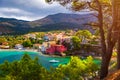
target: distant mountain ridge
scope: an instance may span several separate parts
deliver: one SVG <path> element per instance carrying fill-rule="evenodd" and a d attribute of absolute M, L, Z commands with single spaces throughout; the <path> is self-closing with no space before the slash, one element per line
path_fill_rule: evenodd
<path fill-rule="evenodd" d="M 5 29 L 9 30 L 5 33 L 22 33 L 32 31 L 44 31 L 59 30 L 72 29 L 76 28 L 81 29 L 87 29 L 92 31 L 93 30 L 91 26 L 88 25 L 88 23 L 92 22 L 96 22 L 97 20 L 97 18 L 92 15 L 94 14 L 71 14 L 61 13 L 57 13 L 59 14 L 49 15 L 41 19 L 33 21 L 29 21 L 19 20 L 11 18 L 0 18 L 0 32 L 4 32 L 6 31 Z"/>
<path fill-rule="evenodd" d="M 40 25 L 52 24 L 59 23 L 67 22 L 68 23 L 80 24 L 84 24 L 90 22 L 95 22 L 96 20 L 96 18 L 92 15 L 94 14 L 69 14 L 63 13 L 59 13 L 54 15 L 49 15 L 46 17 L 39 20 L 36 20 L 29 23 L 37 24 L 36 23 Z"/>
<path fill-rule="evenodd" d="M 19 34 L 24 32 L 28 32 L 30 28 L 30 24 L 29 26 L 28 21 L 20 20 L 19 20 L 12 18 L 1 18 L 0 16 L 0 32 L 6 34 L 6 33 L 13 34 L 11 33 L 17 34 L 15 33 Z"/>

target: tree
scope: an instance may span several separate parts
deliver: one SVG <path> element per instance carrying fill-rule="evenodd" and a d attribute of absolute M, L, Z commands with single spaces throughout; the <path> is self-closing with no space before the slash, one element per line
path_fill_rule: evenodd
<path fill-rule="evenodd" d="M 36 34 L 36 37 L 39 38 L 43 38 L 45 34 L 44 32 L 38 32 L 40 33 Z"/>
<path fill-rule="evenodd" d="M 98 21 L 97 25 L 99 29 L 101 39 L 102 55 L 102 62 L 101 67 L 100 78 L 102 79 L 107 76 L 108 72 L 109 63 L 110 61 L 113 49 L 113 46 L 114 48 L 116 41 L 117 43 L 118 35 L 117 36 L 116 32 L 118 29 L 118 27 L 116 27 L 116 21 L 115 23 L 116 19 L 115 21 L 116 17 L 115 19 L 116 15 L 115 17 L 116 13 L 115 15 L 114 12 L 112 13 L 114 14 L 113 17 L 113 24 L 112 22 L 109 18 L 109 21 L 111 21 L 112 25 L 108 25 L 106 20 L 106 22 L 105 23 L 105 18 L 106 18 L 105 14 L 108 13 L 106 14 L 110 15 L 112 14 L 111 9 L 112 11 L 111 5 L 112 7 L 110 0 L 45 0 L 49 3 L 51 3 L 55 1 L 59 2 L 61 5 L 66 6 L 70 6 L 71 9 L 75 11 L 80 11 L 81 9 L 90 8 L 88 9 L 96 12 L 97 12 L 97 16 L 95 15 L 98 19 Z M 105 33 L 106 31 L 106 35 Z"/>
<path fill-rule="evenodd" d="M 72 40 L 73 49 L 75 50 L 79 50 L 80 48 L 80 44 L 81 40 L 76 36 L 73 36 L 71 40 Z"/>
<path fill-rule="evenodd" d="M 4 64 L 0 65 L 0 71 L 1 69 L 0 76 L 5 76 L 9 74 L 10 70 L 11 70 L 10 65 L 8 61 L 5 61 Z"/>
<path fill-rule="evenodd" d="M 90 77 L 94 78 L 96 74 L 96 70 L 97 71 L 99 70 L 99 66 L 96 64 L 91 56 L 87 57 L 87 59 L 83 60 L 78 57 L 71 57 L 71 58 L 70 62 L 64 65 L 58 65 L 60 66 L 56 68 L 52 68 L 49 70 L 46 69 L 40 65 L 39 60 L 37 57 L 33 59 L 26 53 L 21 59 L 22 60 L 11 62 L 5 62 L 2 64 L 0 64 L 0 79 L 3 80 L 82 80 L 86 78 L 89 79 L 89 77 Z"/>
<path fill-rule="evenodd" d="M 90 56 L 88 57 L 86 58 L 88 59 L 83 60 L 78 57 L 71 57 L 71 59 L 69 63 L 65 65 L 60 65 L 57 69 L 57 71 L 61 72 L 62 70 L 63 75 L 64 75 L 62 79 L 65 80 L 83 80 L 87 78 L 88 80 L 90 76 L 93 77 L 97 76 L 96 75 L 96 73 L 95 75 L 96 71 L 100 70 L 99 69 L 98 65 L 95 64 L 92 57 Z"/>
<path fill-rule="evenodd" d="M 75 35 L 76 36 L 78 36 L 81 40 L 82 38 L 82 42 L 84 42 L 84 40 L 90 39 L 92 35 L 90 31 L 86 30 L 80 30 L 76 32 Z"/>
<path fill-rule="evenodd" d="M 0 65 L 0 74 L 3 74 L 1 75 L 0 76 L 4 77 L 6 77 L 1 80 L 49 80 L 47 78 L 43 79 L 43 77 L 47 77 L 45 75 L 47 74 L 47 70 L 40 65 L 38 60 L 40 59 L 36 58 L 32 60 L 30 56 L 27 54 L 25 54 L 21 59 L 20 61 L 16 61 L 9 63 L 10 62 L 6 62 Z"/>
<path fill-rule="evenodd" d="M 112 0 L 113 8 L 114 21 L 114 25 L 115 25 L 117 29 L 116 32 L 117 37 L 118 35 L 117 48 L 117 69 L 120 69 L 120 22 L 119 24 L 120 18 L 120 12 L 119 14 L 120 9 L 118 8 L 120 8 L 119 4 L 120 6 L 120 0 Z"/>
<path fill-rule="evenodd" d="M 4 42 L 6 42 L 8 40 L 4 37 L 0 37 L 0 45 Z"/>
<path fill-rule="evenodd" d="M 83 41 L 83 38 L 87 39 L 91 38 L 92 35 L 90 31 L 86 30 L 80 30 L 78 31 L 74 34 L 80 38 L 82 38 Z"/>
<path fill-rule="evenodd" d="M 31 47 L 32 45 L 31 41 L 29 40 L 27 40 L 22 43 L 24 47 Z"/>

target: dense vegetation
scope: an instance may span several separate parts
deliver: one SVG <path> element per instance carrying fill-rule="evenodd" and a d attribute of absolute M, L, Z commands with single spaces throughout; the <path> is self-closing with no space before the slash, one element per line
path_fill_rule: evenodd
<path fill-rule="evenodd" d="M 60 65 L 56 68 L 52 68 L 49 70 L 45 69 L 40 63 L 39 65 L 39 59 L 37 58 L 33 59 L 32 60 L 28 54 L 25 54 L 21 59 L 20 61 L 16 61 L 9 63 L 11 62 L 6 61 L 2 64 L 0 64 L 0 80 L 77 80 L 90 79 L 94 79 L 97 75 L 98 77 L 98 72 L 99 68 L 98 65 L 93 62 L 93 58 L 91 56 L 84 60 L 80 59 L 77 57 L 71 57 L 71 59 L 69 63 L 65 65 Z"/>
<path fill-rule="evenodd" d="M 41 32 L 40 32 L 36 35 L 36 39 L 30 38 L 28 36 L 28 38 L 24 35 L 8 36 L 7 35 L 5 36 L 0 36 L 0 45 L 4 44 L 2 43 L 8 43 L 6 44 L 10 46 L 10 48 L 14 48 L 16 44 L 21 44 L 25 47 L 32 47 L 33 45 L 33 44 L 37 43 L 42 44 L 43 40 L 39 40 L 38 38 L 42 38 L 45 33 Z"/>

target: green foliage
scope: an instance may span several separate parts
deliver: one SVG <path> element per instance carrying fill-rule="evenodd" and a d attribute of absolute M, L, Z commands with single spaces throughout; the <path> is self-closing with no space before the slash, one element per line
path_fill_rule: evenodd
<path fill-rule="evenodd" d="M 35 36 L 38 38 L 43 38 L 45 34 L 44 32 L 40 32 Z"/>
<path fill-rule="evenodd" d="M 85 60 L 85 64 L 87 67 L 87 75 L 89 76 L 93 76 L 94 78 L 97 74 L 96 75 L 97 70 L 99 70 L 98 64 L 97 66 L 93 61 L 93 58 L 90 56 L 86 58 L 88 59 Z"/>
<path fill-rule="evenodd" d="M 65 65 L 58 65 L 60 66 L 56 68 L 52 68 L 49 70 L 46 69 L 40 65 L 38 60 L 40 60 L 36 57 L 35 59 L 31 59 L 29 55 L 26 53 L 21 59 L 20 61 L 15 61 L 11 63 L 7 62 L 4 63 L 0 65 L 0 79 L 3 80 L 84 80 L 85 78 L 89 79 L 89 77 L 93 77 L 92 78 L 96 76 L 96 71 L 100 70 L 99 69 L 98 65 L 93 62 L 93 58 L 90 56 L 89 58 L 88 56 L 86 60 L 83 60 L 77 57 L 71 57 L 71 59 L 69 63 Z"/>
<path fill-rule="evenodd" d="M 38 40 L 37 43 L 42 44 L 44 41 L 45 40 Z"/>
<path fill-rule="evenodd" d="M 93 62 L 93 58 L 90 56 L 88 57 L 86 58 L 88 59 L 82 60 L 77 57 L 71 57 L 71 58 L 70 62 L 66 65 L 60 65 L 57 69 L 58 71 L 62 71 L 62 72 L 64 75 L 64 79 L 67 80 L 84 80 L 84 78 L 89 78 L 90 76 L 95 77 L 96 75 L 96 73 L 99 69 L 98 65 L 97 65 Z"/>
<path fill-rule="evenodd" d="M 7 42 L 10 47 L 11 48 L 12 48 L 17 44 L 22 44 L 24 40 L 24 37 L 22 36 L 3 36 L 1 37 L 0 38 L 0 44 L 4 42 Z"/>
<path fill-rule="evenodd" d="M 98 8 L 98 6 L 95 0 L 63 0 L 61 1 L 61 0 L 45 0 L 47 3 L 59 2 L 59 4 L 66 7 L 69 7 L 67 5 L 70 5 L 70 9 L 72 9 L 73 11 L 79 11 L 84 9 L 86 9 L 86 6 L 88 6 L 90 8 L 90 10 L 93 9 L 94 11 L 97 11 Z M 103 5 L 104 7 L 108 7 L 108 6 L 111 6 L 111 0 L 98 0 L 102 6 Z M 104 6 L 106 4 L 106 6 Z M 88 5 L 87 5 L 88 4 Z"/>
<path fill-rule="evenodd" d="M 25 47 L 32 47 L 32 44 L 30 40 L 27 40 L 25 41 L 21 44 Z"/>
<path fill-rule="evenodd" d="M 114 51 L 112 54 L 112 57 L 116 57 L 117 56 L 117 52 Z"/>
<path fill-rule="evenodd" d="M 32 47 L 32 45 L 37 43 L 42 44 L 43 42 L 42 38 L 40 41 L 39 37 L 36 39 L 31 38 L 27 38 L 27 36 L 25 39 L 24 35 L 20 35 L 18 36 L 1 36 L 0 39 L 0 46 L 3 42 L 7 42 L 10 47 L 10 48 L 14 48 L 16 44 L 23 44 L 25 48 L 26 47 Z"/>
<path fill-rule="evenodd" d="M 111 70 L 115 70 L 117 66 L 117 62 L 113 62 L 113 64 L 112 62 L 109 68 Z"/>
<path fill-rule="evenodd" d="M 73 35 L 72 39 L 71 39 L 73 44 L 74 50 L 79 50 L 80 48 L 80 44 L 81 40 L 78 38 L 80 37 L 74 36 Z"/>
<path fill-rule="evenodd" d="M 29 39 L 33 45 L 34 44 L 36 43 L 36 39 L 30 38 Z"/>
<path fill-rule="evenodd" d="M 4 75 L 0 75 L 0 76 L 5 77 L 6 80 L 36 80 L 41 79 L 42 75 L 41 77 L 41 74 L 44 74 L 46 70 L 44 69 L 46 68 L 44 68 L 40 65 L 38 61 L 40 59 L 36 58 L 33 60 L 32 60 L 28 54 L 25 54 L 21 59 L 20 61 L 15 61 L 11 63 L 5 62 L 4 64 L 0 65 L 0 69 Z"/>
<path fill-rule="evenodd" d="M 10 63 L 7 61 L 5 61 L 3 65 L 2 63 L 0 66 L 0 72 L 1 70 L 0 75 L 3 76 L 8 75 L 10 71 L 11 67 L 10 68 Z"/>
<path fill-rule="evenodd" d="M 86 30 L 80 30 L 76 32 L 75 35 L 76 36 L 77 36 L 83 40 L 83 38 L 88 39 L 90 39 L 92 35 L 90 31 Z"/>
<path fill-rule="evenodd" d="M 3 37 L 0 37 L 0 44 L 2 44 L 2 43 L 7 41 L 7 39 Z"/>

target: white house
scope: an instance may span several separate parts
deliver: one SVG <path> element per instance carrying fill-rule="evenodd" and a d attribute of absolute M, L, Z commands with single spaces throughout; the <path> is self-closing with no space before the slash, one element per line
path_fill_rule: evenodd
<path fill-rule="evenodd" d="M 46 49 L 46 48 L 43 44 L 41 47 L 41 52 L 45 53 Z"/>
<path fill-rule="evenodd" d="M 21 44 L 16 44 L 15 47 L 15 49 L 23 49 L 23 45 Z"/>

